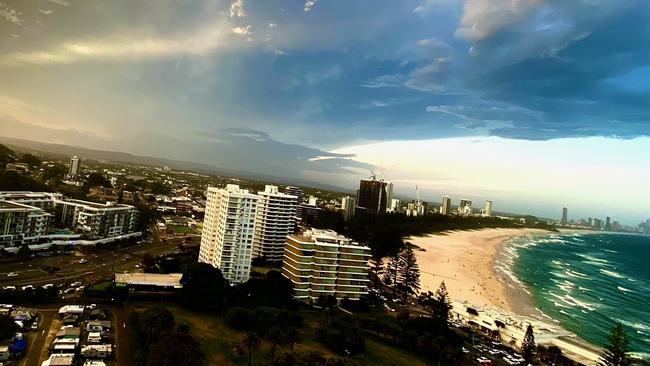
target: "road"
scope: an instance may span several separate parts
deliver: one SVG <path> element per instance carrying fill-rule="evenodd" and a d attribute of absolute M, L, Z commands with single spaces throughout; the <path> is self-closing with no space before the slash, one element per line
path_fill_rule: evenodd
<path fill-rule="evenodd" d="M 115 344 L 117 365 L 124 366 L 129 366 L 133 365 L 132 335 L 128 319 L 130 311 L 126 308 L 116 308 L 113 309 L 113 313 L 115 317 Z"/>
<path fill-rule="evenodd" d="M 39 310 L 40 322 L 38 330 L 34 332 L 30 332 L 28 335 L 28 348 L 26 356 L 22 358 L 19 365 L 24 366 L 41 366 L 42 357 L 41 357 L 43 348 L 47 346 L 46 343 L 47 336 L 51 328 L 53 319 L 57 312 L 58 311 L 49 309 L 47 310 Z"/>
<path fill-rule="evenodd" d="M 0 287 L 9 286 L 18 286 L 30 285 L 39 286 L 50 283 L 67 285 L 78 280 L 85 284 L 105 279 L 111 279 L 113 273 L 127 271 L 132 272 L 136 270 L 135 265 L 140 263 L 145 254 L 156 256 L 168 254 L 177 250 L 178 245 L 182 243 L 187 239 L 195 243 L 200 239 L 192 235 L 173 238 L 159 244 L 148 242 L 139 245 L 135 245 L 113 250 L 106 249 L 101 247 L 81 248 L 72 255 L 60 255 L 48 257 L 36 257 L 20 262 L 0 262 Z M 51 273 L 45 271 L 49 267 L 57 267 L 61 270 Z M 10 272 L 17 273 L 16 277 L 7 277 Z M 80 264 L 79 261 L 83 258 L 88 262 Z"/>

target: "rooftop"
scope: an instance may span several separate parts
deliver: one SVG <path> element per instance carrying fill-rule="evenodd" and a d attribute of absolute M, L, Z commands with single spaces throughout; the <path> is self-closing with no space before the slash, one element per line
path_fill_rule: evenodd
<path fill-rule="evenodd" d="M 166 287 L 182 288 L 182 284 L 180 282 L 183 275 L 182 273 L 159 274 L 145 273 L 115 273 L 115 280 L 116 284 L 127 285 L 144 285 Z"/>

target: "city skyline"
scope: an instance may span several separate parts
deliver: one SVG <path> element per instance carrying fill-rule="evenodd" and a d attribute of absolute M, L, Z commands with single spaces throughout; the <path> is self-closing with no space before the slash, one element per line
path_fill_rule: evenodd
<path fill-rule="evenodd" d="M 399 195 L 413 197 L 416 184 L 430 202 L 445 194 L 481 201 L 494 198 L 498 210 L 556 217 L 558 208 L 567 205 L 576 216 L 611 216 L 631 225 L 647 218 L 649 194 L 642 184 L 650 179 L 643 167 L 650 149 L 645 80 L 648 60 L 644 52 L 648 32 L 629 33 L 630 27 L 646 29 L 650 16 L 643 2 L 578 1 L 567 4 L 551 1 L 523 1 L 513 4 L 492 0 L 448 0 L 328 2 L 253 1 L 142 2 L 60 1 L 31 2 L 2 0 L 0 10 L 0 117 L 1 135 L 211 164 L 215 166 L 320 182 L 351 189 L 374 168 L 383 167 Z"/>

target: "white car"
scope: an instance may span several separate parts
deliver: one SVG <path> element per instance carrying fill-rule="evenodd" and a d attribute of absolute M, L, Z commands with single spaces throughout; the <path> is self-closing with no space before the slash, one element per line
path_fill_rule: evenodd
<path fill-rule="evenodd" d="M 77 287 L 82 285 L 82 282 L 78 281 L 76 282 L 72 282 L 74 283 L 70 284 L 70 287 Z"/>
<path fill-rule="evenodd" d="M 34 286 L 32 285 L 24 285 L 26 286 L 22 286 L 22 289 L 23 291 L 28 290 L 34 290 Z"/>
<path fill-rule="evenodd" d="M 54 287 L 54 285 L 50 283 L 46 284 L 41 287 L 44 289 L 48 289 Z"/>
<path fill-rule="evenodd" d="M 3 290 L 16 290 L 16 287 L 14 286 L 5 286 L 4 285 Z"/>
<path fill-rule="evenodd" d="M 80 259 L 78 263 L 81 264 L 83 264 L 87 262 L 87 259 L 83 258 L 81 259 Z"/>
<path fill-rule="evenodd" d="M 14 277 L 18 276 L 18 274 L 14 272 L 11 272 L 7 274 L 7 277 Z"/>

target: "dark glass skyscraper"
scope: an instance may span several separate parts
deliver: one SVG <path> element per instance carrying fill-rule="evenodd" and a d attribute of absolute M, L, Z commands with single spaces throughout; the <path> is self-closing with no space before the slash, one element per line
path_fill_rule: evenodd
<path fill-rule="evenodd" d="M 383 181 L 373 180 L 360 180 L 360 187 L 358 193 L 358 198 L 357 203 L 358 207 L 365 209 L 368 212 L 374 214 L 386 212 L 387 200 L 387 190 L 386 192 L 387 183 Z"/>

